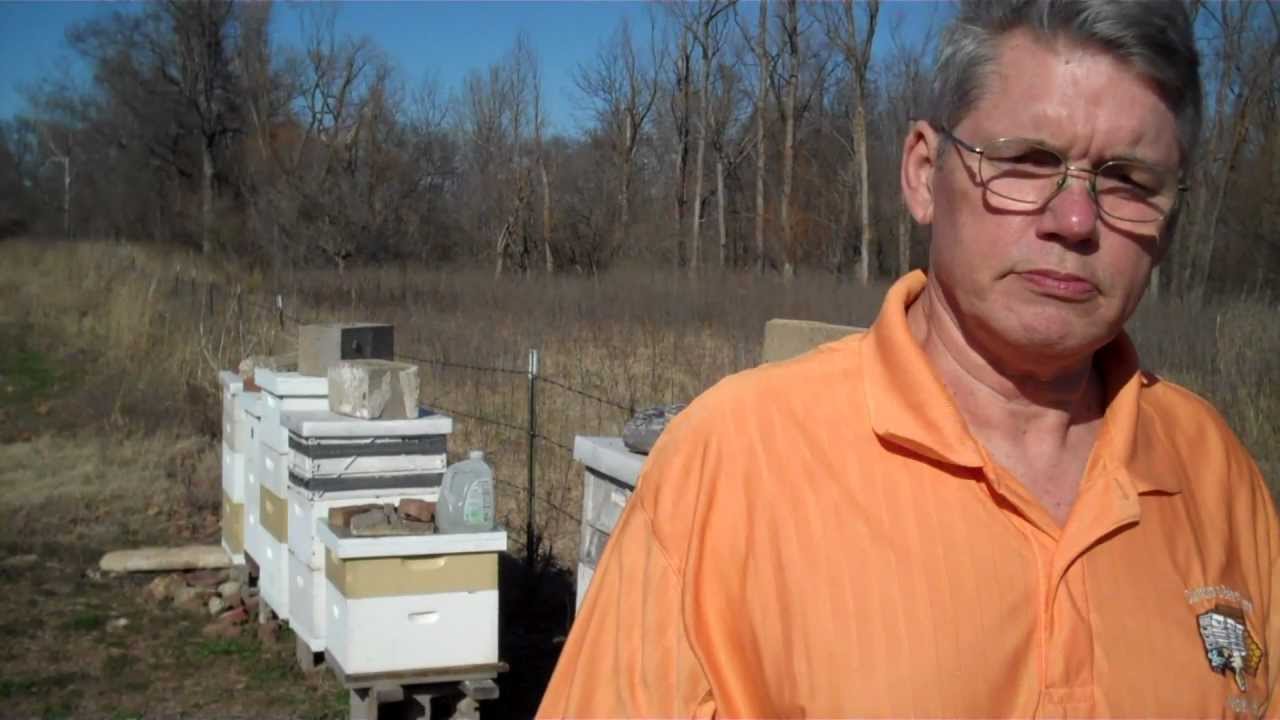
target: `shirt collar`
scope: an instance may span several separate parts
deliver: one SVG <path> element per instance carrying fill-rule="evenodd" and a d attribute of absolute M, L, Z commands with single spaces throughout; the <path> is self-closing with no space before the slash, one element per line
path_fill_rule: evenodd
<path fill-rule="evenodd" d="M 938 462 L 961 467 L 980 468 L 985 465 L 985 454 L 968 429 L 953 400 L 909 330 L 906 311 L 924 290 L 928 277 L 918 269 L 899 279 L 888 291 L 880 313 L 863 342 L 864 388 L 871 425 L 877 437 Z M 1181 466 L 1149 427 L 1141 427 L 1142 392 L 1158 380 L 1139 369 L 1137 352 L 1127 335 L 1122 333 L 1094 356 L 1103 375 L 1107 406 L 1094 453 L 1107 471 L 1124 477 L 1137 492 L 1157 491 L 1178 492 L 1181 486 Z"/>

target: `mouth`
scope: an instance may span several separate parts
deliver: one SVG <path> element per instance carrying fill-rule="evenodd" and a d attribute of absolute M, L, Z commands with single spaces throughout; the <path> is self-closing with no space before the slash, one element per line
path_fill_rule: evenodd
<path fill-rule="evenodd" d="M 1016 273 L 1038 293 L 1071 301 L 1081 301 L 1089 299 L 1098 294 L 1098 288 L 1088 279 L 1075 275 L 1048 269 L 1039 268 Z"/>

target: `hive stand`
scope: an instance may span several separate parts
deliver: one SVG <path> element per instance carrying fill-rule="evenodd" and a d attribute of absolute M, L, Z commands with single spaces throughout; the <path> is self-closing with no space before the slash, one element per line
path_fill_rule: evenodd
<path fill-rule="evenodd" d="M 438 698 L 454 700 L 450 713 L 435 720 L 480 720 L 479 701 L 497 699 L 500 690 L 494 681 L 499 673 L 509 669 L 505 663 L 368 675 L 347 675 L 331 656 L 326 653 L 326 662 L 342 685 L 349 690 L 351 720 L 398 720 L 411 718 L 415 720 L 432 720 L 432 700 Z"/>

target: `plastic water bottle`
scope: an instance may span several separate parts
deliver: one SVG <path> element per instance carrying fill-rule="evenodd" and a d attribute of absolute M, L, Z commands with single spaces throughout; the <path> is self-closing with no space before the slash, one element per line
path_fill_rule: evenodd
<path fill-rule="evenodd" d="M 468 459 L 449 466 L 444 474 L 436 514 L 436 523 L 439 530 L 444 533 L 487 532 L 493 530 L 495 517 L 493 470 L 485 461 L 483 450 L 470 450 Z"/>

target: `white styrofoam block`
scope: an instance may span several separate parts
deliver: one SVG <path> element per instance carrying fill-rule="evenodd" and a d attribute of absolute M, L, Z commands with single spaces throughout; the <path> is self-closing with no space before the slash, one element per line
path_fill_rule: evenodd
<path fill-rule="evenodd" d="M 620 484 L 609 476 L 599 474 L 589 466 L 584 473 L 583 500 L 583 523 L 608 533 L 612 532 L 632 493 L 632 488 Z"/>
<path fill-rule="evenodd" d="M 328 651 L 346 674 L 364 674 L 497 663 L 498 659 L 498 590 L 347 599 L 326 577 L 327 616 L 325 643 Z"/>
<path fill-rule="evenodd" d="M 288 596 L 290 626 L 294 633 L 306 643 L 312 652 L 321 652 L 325 650 L 326 614 L 327 603 L 325 571 L 323 565 L 319 568 L 313 568 L 290 551 L 289 559 Z"/>
<path fill-rule="evenodd" d="M 574 458 L 585 465 L 599 472 L 610 476 L 633 488 L 647 456 L 627 450 L 620 437 L 604 437 L 576 436 L 574 444 Z"/>
<path fill-rule="evenodd" d="M 423 414 L 415 419 L 375 419 L 371 420 L 352 418 L 327 411 L 327 405 L 323 411 L 309 410 L 289 413 L 286 419 L 286 425 L 291 432 L 301 438 L 382 438 L 450 434 L 453 430 L 453 417 L 419 409 Z"/>
<path fill-rule="evenodd" d="M 442 472 L 447 468 L 447 454 L 413 455 L 388 455 L 335 457 L 331 458 L 310 458 L 298 452 L 290 452 L 289 457 L 289 470 L 302 478 L 349 478 Z"/>
<path fill-rule="evenodd" d="M 255 556 L 259 566 L 259 582 L 262 600 L 272 609 L 281 620 L 289 620 L 289 598 L 288 591 L 289 573 L 287 544 L 279 542 L 266 531 L 261 531 L 262 557 Z"/>
<path fill-rule="evenodd" d="M 332 492 L 311 491 L 290 483 L 286 491 L 289 515 L 288 534 L 290 551 L 310 567 L 324 569 L 324 545 L 317 538 L 317 520 L 327 521 L 330 508 L 377 503 L 398 504 L 401 499 L 417 499 L 433 502 L 438 501 L 439 488 L 376 490 L 363 490 Z"/>
<path fill-rule="evenodd" d="M 431 534 L 364 537 L 352 537 L 343 530 L 341 536 L 331 528 L 326 519 L 318 519 L 315 526 L 317 538 L 340 559 L 347 559 L 497 552 L 505 552 L 507 544 L 507 535 L 504 529 L 478 533 L 439 533 Z"/>
<path fill-rule="evenodd" d="M 222 446 L 222 489 L 234 503 L 243 503 L 245 496 L 245 478 L 246 474 L 245 461 L 245 453 L 233 450 L 225 441 Z"/>
<path fill-rule="evenodd" d="M 594 568 L 584 565 L 580 563 L 577 567 L 576 588 L 576 597 L 575 612 L 580 610 L 594 573 Z"/>
<path fill-rule="evenodd" d="M 279 497 L 283 498 L 289 483 L 288 479 L 289 467 L 289 452 L 281 453 L 265 445 L 259 447 L 257 477 L 263 487 L 272 492 Z"/>
<path fill-rule="evenodd" d="M 265 391 L 278 397 L 328 397 L 328 384 L 327 377 L 317 377 L 303 375 L 297 372 L 284 372 L 263 368 L 255 370 L 254 383 Z"/>
<path fill-rule="evenodd" d="M 314 410 L 327 407 L 327 399 L 310 397 L 292 397 L 280 398 L 264 393 L 265 401 L 261 403 L 262 416 L 261 423 L 261 442 L 279 452 L 289 451 L 289 432 L 285 424 L 288 414 L 293 412 Z"/>

